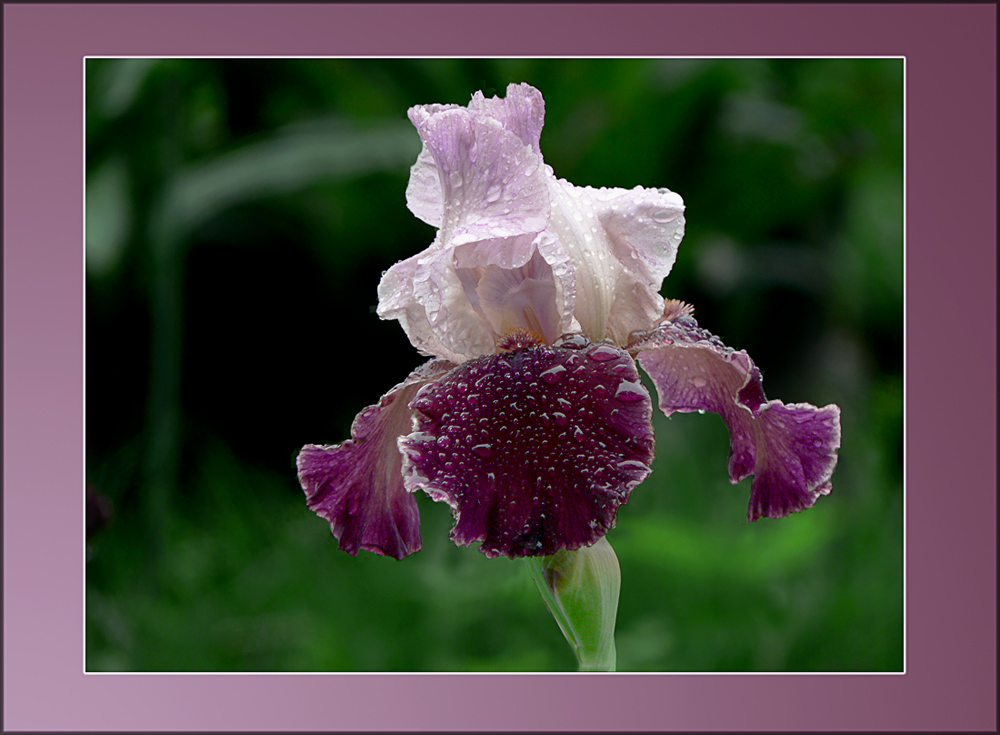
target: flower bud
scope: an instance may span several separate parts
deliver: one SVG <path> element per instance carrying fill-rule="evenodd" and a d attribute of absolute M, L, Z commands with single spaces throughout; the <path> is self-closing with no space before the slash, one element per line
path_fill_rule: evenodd
<path fill-rule="evenodd" d="M 545 602 L 577 657 L 580 671 L 614 671 L 616 662 L 614 634 L 620 588 L 620 567 L 614 551 L 604 536 L 590 546 L 571 551 L 563 549 L 552 555 L 530 559 L 532 573 Z"/>

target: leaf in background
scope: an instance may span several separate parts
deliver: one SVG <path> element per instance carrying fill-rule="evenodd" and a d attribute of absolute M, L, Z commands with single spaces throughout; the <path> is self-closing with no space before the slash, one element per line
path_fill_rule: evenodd
<path fill-rule="evenodd" d="M 105 120 L 114 118 L 128 110 L 138 99 L 143 86 L 153 70 L 167 62 L 163 59 L 149 58 L 134 58 L 106 59 L 96 58 L 87 60 L 88 93 L 87 106 L 88 112 L 98 112 Z"/>
<path fill-rule="evenodd" d="M 419 139 L 408 122 L 393 123 L 366 130 L 346 130 L 334 121 L 314 121 L 181 171 L 169 187 L 154 232 L 161 228 L 174 237 L 167 237 L 165 242 L 174 242 L 203 224 L 212 216 L 229 207 L 247 201 L 302 190 L 319 183 L 361 177 L 372 173 L 409 167 L 415 161 L 420 149 Z"/>
<path fill-rule="evenodd" d="M 113 157 L 104 163 L 98 170 L 87 176 L 86 191 L 86 266 L 89 276 L 100 276 L 112 272 L 119 262 L 127 234 L 131 225 L 128 203 L 128 181 L 124 164 L 119 157 Z"/>
<path fill-rule="evenodd" d="M 615 537 L 615 543 L 621 556 L 628 554 L 666 572 L 742 585 L 761 584 L 775 577 L 806 569 L 816 562 L 835 534 L 832 515 L 795 516 L 780 524 L 772 524 L 764 534 L 745 526 L 738 529 L 723 527 L 706 530 L 685 520 L 667 516 L 630 518 L 628 527 L 619 529 Z"/>

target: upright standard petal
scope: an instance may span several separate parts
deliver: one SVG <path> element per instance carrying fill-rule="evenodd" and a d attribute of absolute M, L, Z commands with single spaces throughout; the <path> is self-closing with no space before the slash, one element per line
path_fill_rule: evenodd
<path fill-rule="evenodd" d="M 541 156 L 499 121 L 489 116 L 477 115 L 464 108 L 450 109 L 428 115 L 422 107 L 410 110 L 410 116 L 435 167 L 441 207 L 440 228 L 444 231 L 446 242 L 454 245 L 492 237 L 505 237 L 543 230 L 547 224 L 549 204 Z M 425 169 L 415 174 L 411 169 L 411 180 L 416 188 L 410 191 L 422 211 L 433 198 L 433 179 Z"/>
<path fill-rule="evenodd" d="M 660 407 L 667 416 L 674 412 L 709 411 L 722 415 L 731 433 L 729 472 L 733 484 L 753 473 L 748 517 L 751 522 L 761 517 L 778 518 L 812 506 L 820 495 L 830 493 L 830 479 L 837 460 L 836 450 L 840 445 L 840 408 L 833 404 L 820 408 L 805 403 L 785 404 L 778 400 L 765 400 L 760 373 L 745 351 L 736 351 L 726 346 L 715 336 L 698 326 L 689 309 L 667 304 L 668 320 L 628 346 L 656 384 Z"/>
<path fill-rule="evenodd" d="M 458 362 L 492 353 L 498 340 L 514 329 L 528 329 L 552 343 L 561 334 L 579 329 L 572 313 L 575 277 L 568 255 L 559 243 L 545 232 L 480 241 L 450 248 L 436 244 L 424 252 L 394 265 L 384 275 L 379 285 L 378 313 L 383 319 L 397 318 L 416 348 L 422 352 Z"/>
<path fill-rule="evenodd" d="M 398 437 L 412 430 L 412 414 L 409 404 L 420 388 L 454 366 L 445 360 L 431 360 L 414 371 L 376 404 L 366 408 L 356 417 L 351 430 L 352 438 L 338 445 L 305 445 L 297 457 L 298 478 L 306 495 L 308 507 L 330 523 L 332 533 L 338 539 L 341 549 L 353 556 L 360 549 L 399 559 L 420 549 L 419 518 L 416 501 L 404 488 L 401 472 L 402 459 L 397 444 Z"/>
<path fill-rule="evenodd" d="M 421 220 L 435 227 L 441 227 L 443 215 L 443 192 L 441 186 L 440 173 L 433 155 L 424 144 L 418 157 L 412 168 L 405 195 L 408 208 Z M 457 104 L 431 104 L 413 108 L 408 112 L 412 122 L 413 116 L 428 117 L 439 112 L 452 109 L 461 109 Z"/>
<path fill-rule="evenodd" d="M 492 352 L 495 340 L 512 327 L 532 328 L 552 339 L 577 325 L 572 316 L 573 276 L 567 253 L 546 231 L 550 208 L 547 177 L 537 145 L 544 109 L 539 93 L 526 85 L 511 85 L 505 101 L 475 96 L 467 109 L 448 104 L 412 107 L 409 114 L 421 137 L 424 148 L 412 170 L 407 195 L 408 205 L 420 218 L 440 228 L 431 248 L 388 269 L 380 284 L 378 314 L 385 319 L 398 318 L 413 343 L 420 351 L 458 362 Z M 510 293 L 499 291 L 500 285 L 509 288 Z"/>
<path fill-rule="evenodd" d="M 493 97 L 485 98 L 482 92 L 475 92 L 468 108 L 475 113 L 491 117 L 499 121 L 505 128 L 518 136 L 525 145 L 540 153 L 540 136 L 544 121 L 544 101 L 540 91 L 525 83 L 510 83 L 507 88 L 504 98 Z"/>
<path fill-rule="evenodd" d="M 442 105 L 436 104 L 415 106 L 409 110 L 409 116 L 420 132 L 423 140 L 427 122 L 436 115 L 449 110 L 464 110 L 469 118 L 490 118 L 515 135 L 521 143 L 540 156 L 539 139 L 544 120 L 544 102 L 540 92 L 527 84 L 509 84 L 504 98 L 484 98 L 481 92 L 476 92 L 466 109 L 454 104 Z M 413 167 L 406 192 L 407 205 L 417 217 L 435 227 L 441 227 L 444 219 L 445 197 L 444 180 L 451 172 L 443 172 L 425 139 L 422 151 Z M 478 143 L 468 151 L 474 163 L 479 163 L 479 152 Z M 501 189 L 488 189 L 490 196 L 500 200 Z"/>
<path fill-rule="evenodd" d="M 631 190 L 579 187 L 550 177 L 549 186 L 552 209 L 549 229 L 569 253 L 575 274 L 574 314 L 584 334 L 594 340 L 609 338 L 623 347 L 633 331 L 648 329 L 662 313 L 663 300 L 659 293 L 663 278 L 668 274 L 675 260 L 677 249 L 684 232 L 684 205 L 680 196 L 666 189 L 654 190 L 637 187 Z"/>
<path fill-rule="evenodd" d="M 394 264 L 383 275 L 377 288 L 378 298 L 377 314 L 383 319 L 397 319 L 413 345 L 421 354 L 438 357 L 456 363 L 467 359 L 469 347 L 462 346 L 457 350 L 445 344 L 432 324 L 425 305 L 416 294 L 427 287 L 425 282 L 430 278 L 431 271 L 427 263 L 432 263 L 437 249 L 433 246 L 425 252 Z M 447 253 L 442 259 L 447 269 Z M 431 313 L 436 319 L 440 317 L 436 311 Z"/>
<path fill-rule="evenodd" d="M 508 86 L 506 98 L 486 98 L 478 92 L 466 108 L 448 104 L 411 107 L 409 114 L 421 137 L 423 149 L 411 172 L 407 203 L 418 217 L 440 228 L 430 249 L 390 269 L 379 288 L 379 316 L 399 319 L 417 348 L 448 359 L 473 358 L 490 353 L 492 342 L 514 328 L 532 329 L 549 344 L 561 333 L 581 332 L 595 342 L 606 338 L 623 347 L 633 331 L 648 329 L 662 312 L 661 282 L 673 265 L 684 230 L 683 199 L 667 189 L 600 189 L 577 187 L 555 177 L 542 158 L 539 145 L 545 106 L 538 90 L 525 84 Z"/>
<path fill-rule="evenodd" d="M 548 232 L 498 240 L 487 240 L 455 248 L 453 265 L 465 288 L 466 297 L 476 311 L 482 316 L 495 338 L 501 338 L 516 329 L 531 331 L 542 337 L 542 341 L 551 344 L 562 334 L 578 330 L 579 326 L 572 315 L 572 304 L 575 297 L 575 275 L 567 252 Z"/>
<path fill-rule="evenodd" d="M 408 490 L 422 489 L 433 499 L 449 503 L 456 519 L 451 538 L 460 546 L 481 542 L 480 550 L 487 556 L 541 556 L 594 543 L 614 525 L 617 509 L 648 474 L 653 451 L 650 399 L 638 376 L 633 360 L 626 352 L 609 344 L 593 344 L 578 334 L 553 347 L 536 343 L 529 335 L 515 335 L 495 354 L 467 362 L 422 389 L 412 403 L 416 413 L 415 432 L 399 440 L 405 456 L 403 469 Z"/>

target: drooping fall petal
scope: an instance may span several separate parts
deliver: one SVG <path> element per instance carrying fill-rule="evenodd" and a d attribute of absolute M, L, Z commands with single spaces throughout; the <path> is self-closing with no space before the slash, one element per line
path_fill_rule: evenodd
<path fill-rule="evenodd" d="M 653 452 L 650 397 L 640 381 L 633 360 L 626 352 L 609 344 L 593 344 L 578 335 L 556 346 L 534 343 L 528 338 L 500 346 L 508 350 L 467 362 L 422 389 L 412 403 L 417 419 L 413 433 L 399 440 L 405 455 L 403 470 L 409 490 L 422 489 L 433 499 L 449 503 L 456 519 L 451 538 L 460 546 L 481 542 L 480 550 L 488 556 L 541 556 L 594 543 L 614 526 L 618 507 L 627 500 L 632 489 L 648 475 Z"/>
<path fill-rule="evenodd" d="M 728 472 L 734 484 L 753 473 L 748 518 L 752 521 L 762 517 L 778 518 L 812 506 L 820 496 L 831 492 L 830 478 L 837 460 L 836 450 L 840 445 L 840 408 L 834 404 L 819 408 L 807 403 L 786 404 L 779 400 L 767 401 L 763 391 L 760 372 L 745 351 L 736 351 L 699 326 L 685 309 L 629 346 L 656 385 L 661 410 L 668 416 L 673 412 L 709 411 L 722 415 L 732 437 Z"/>
<path fill-rule="evenodd" d="M 404 488 L 401 472 L 401 458 L 396 439 L 412 429 L 412 413 L 408 404 L 425 383 L 454 366 L 445 360 L 431 360 L 420 367 L 386 394 L 378 403 L 362 410 L 352 424 L 351 439 L 337 445 L 305 445 L 297 457 L 298 478 L 306 495 L 308 507 L 330 523 L 332 533 L 339 541 L 341 549 L 354 556 L 360 548 L 399 559 L 420 549 L 419 516 L 415 500 Z"/>

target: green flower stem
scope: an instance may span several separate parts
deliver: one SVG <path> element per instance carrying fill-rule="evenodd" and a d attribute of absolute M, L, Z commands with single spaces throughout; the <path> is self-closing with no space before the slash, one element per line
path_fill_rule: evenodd
<path fill-rule="evenodd" d="M 602 537 L 597 543 L 575 551 L 561 550 L 550 556 L 528 558 L 528 563 L 534 580 L 546 604 L 566 638 L 578 661 L 580 671 L 616 671 L 616 655 L 614 634 L 620 587 L 620 570 L 616 555 L 607 540 Z"/>

